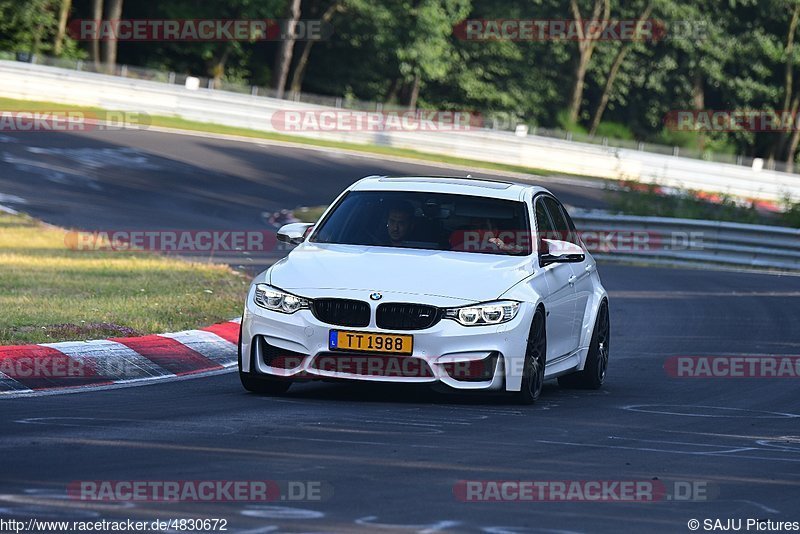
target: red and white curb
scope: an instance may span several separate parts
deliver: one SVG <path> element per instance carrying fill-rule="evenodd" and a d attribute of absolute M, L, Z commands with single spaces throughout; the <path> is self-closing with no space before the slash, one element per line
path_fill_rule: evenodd
<path fill-rule="evenodd" d="M 80 388 L 101 387 L 178 377 L 200 373 L 224 370 L 237 365 L 237 347 L 240 319 L 200 329 L 146 336 L 87 341 L 48 343 L 36 345 L 0 346 L 0 397 L 5 395 Z"/>

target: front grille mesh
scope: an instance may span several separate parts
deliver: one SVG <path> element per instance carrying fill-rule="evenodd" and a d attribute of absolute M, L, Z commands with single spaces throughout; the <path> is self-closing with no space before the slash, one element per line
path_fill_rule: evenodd
<path fill-rule="evenodd" d="M 365 327 L 369 325 L 370 319 L 370 306 L 365 302 L 346 299 L 321 298 L 314 300 L 311 308 L 314 315 L 318 320 L 333 325 L 355 327 Z"/>
<path fill-rule="evenodd" d="M 440 310 L 433 306 L 409 303 L 385 303 L 378 306 L 376 319 L 376 323 L 379 328 L 397 330 L 419 330 L 429 328 L 434 325 L 440 320 L 441 316 Z"/>

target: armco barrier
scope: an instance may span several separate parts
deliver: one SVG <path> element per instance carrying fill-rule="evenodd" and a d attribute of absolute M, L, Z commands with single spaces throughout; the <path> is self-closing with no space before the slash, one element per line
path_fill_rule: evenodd
<path fill-rule="evenodd" d="M 736 223 L 673 218 L 613 215 L 572 210 L 571 214 L 579 231 L 583 232 L 601 230 L 605 233 L 618 232 L 629 234 L 633 232 L 645 232 L 661 244 L 676 240 L 675 247 L 645 247 L 640 250 L 622 250 L 603 252 L 593 252 L 594 256 L 601 258 L 650 260 L 702 264 L 715 264 L 739 267 L 800 271 L 800 229 Z"/>
<path fill-rule="evenodd" d="M 788 195 L 800 200 L 800 175 L 768 170 L 757 171 L 747 167 L 534 136 L 519 137 L 511 133 L 486 130 L 467 132 L 355 131 L 306 131 L 296 133 L 305 137 L 365 144 L 377 144 L 498 163 L 543 169 L 553 172 L 654 183 L 669 186 L 716 192 L 777 203 Z M 191 120 L 264 131 L 274 131 L 271 119 L 274 112 L 282 110 L 317 110 L 332 109 L 309 104 L 207 89 L 189 90 L 181 86 L 11 61 L 0 61 L 0 96 L 163 115 L 178 116 Z"/>

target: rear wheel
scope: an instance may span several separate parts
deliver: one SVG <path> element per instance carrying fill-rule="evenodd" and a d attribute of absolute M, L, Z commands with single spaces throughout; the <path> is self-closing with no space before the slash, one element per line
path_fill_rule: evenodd
<path fill-rule="evenodd" d="M 543 388 L 546 356 L 546 337 L 544 316 L 540 308 L 534 316 L 527 342 L 523 371 L 521 390 L 515 393 L 514 397 L 516 402 L 527 405 L 534 403 L 539 397 Z"/>
<path fill-rule="evenodd" d="M 270 377 L 242 371 L 242 326 L 240 325 L 238 344 L 238 367 L 240 380 L 244 388 L 248 391 L 261 394 L 279 395 L 287 392 L 292 384 L 291 380 Z M 253 361 L 251 358 L 251 369 L 253 369 Z"/>
<path fill-rule="evenodd" d="M 596 321 L 584 369 L 576 373 L 559 377 L 558 382 L 561 387 L 585 389 L 598 389 L 603 385 L 605 378 L 609 360 L 610 336 L 610 323 L 607 303 L 604 301 L 601 305 Z"/>

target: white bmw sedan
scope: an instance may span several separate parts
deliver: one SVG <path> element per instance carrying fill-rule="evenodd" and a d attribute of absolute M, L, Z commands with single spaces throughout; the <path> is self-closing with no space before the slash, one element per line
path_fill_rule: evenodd
<path fill-rule="evenodd" d="M 298 247 L 254 279 L 246 298 L 239 344 L 239 371 L 243 387 L 252 392 L 282 394 L 297 380 L 329 379 L 438 384 L 461 390 L 507 391 L 522 403 L 533 403 L 540 395 L 544 380 L 555 378 L 565 387 L 598 388 L 604 383 L 609 355 L 609 302 L 593 261 L 562 204 L 543 187 L 470 178 L 371 176 L 354 183 L 340 195 L 315 225 L 300 223 L 286 225 L 278 231 L 278 239 Z"/>

